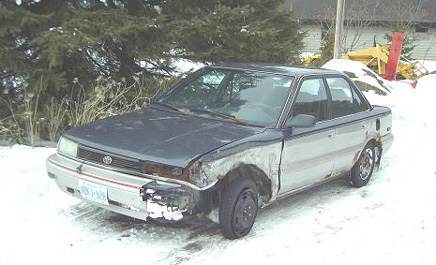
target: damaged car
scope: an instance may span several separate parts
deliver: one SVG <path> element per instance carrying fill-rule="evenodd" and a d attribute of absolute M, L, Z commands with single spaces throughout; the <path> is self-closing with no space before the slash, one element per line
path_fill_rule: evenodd
<path fill-rule="evenodd" d="M 145 108 L 134 112 L 110 117 L 68 130 L 59 140 L 57 151 L 46 160 L 48 175 L 53 178 L 61 190 L 87 202 L 114 212 L 140 219 L 159 218 L 179 220 L 190 215 L 206 215 L 217 211 L 222 234 L 227 238 L 233 239 L 243 237 L 249 233 L 255 221 L 258 210 L 283 197 L 288 196 L 337 178 L 346 178 L 353 187 L 365 186 L 380 163 L 382 155 L 393 143 L 391 110 L 386 107 L 372 106 L 347 76 L 339 71 L 271 65 L 237 64 L 223 64 L 204 67 L 188 76 Z"/>

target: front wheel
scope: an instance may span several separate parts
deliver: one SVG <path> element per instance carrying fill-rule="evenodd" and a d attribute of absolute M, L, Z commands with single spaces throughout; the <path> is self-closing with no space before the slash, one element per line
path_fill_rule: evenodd
<path fill-rule="evenodd" d="M 358 160 L 351 170 L 350 182 L 352 186 L 357 187 L 362 187 L 368 183 L 372 175 L 374 169 L 376 158 L 374 147 L 373 143 L 368 143 L 364 148 Z"/>
<path fill-rule="evenodd" d="M 255 221 L 258 208 L 258 195 L 255 183 L 250 178 L 239 177 L 230 182 L 223 190 L 219 215 L 219 220 L 222 233 L 226 238 L 231 239 L 241 238 L 249 233 Z"/>

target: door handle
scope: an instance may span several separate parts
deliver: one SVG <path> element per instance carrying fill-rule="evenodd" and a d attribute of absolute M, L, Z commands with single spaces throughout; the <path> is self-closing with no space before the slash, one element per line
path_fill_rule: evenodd
<path fill-rule="evenodd" d="M 327 134 L 327 136 L 329 139 L 334 138 L 335 134 L 335 131 L 329 131 Z"/>

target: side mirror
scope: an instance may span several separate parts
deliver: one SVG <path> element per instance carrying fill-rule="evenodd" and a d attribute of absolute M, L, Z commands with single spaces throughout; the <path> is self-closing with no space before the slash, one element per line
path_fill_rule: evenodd
<path fill-rule="evenodd" d="M 313 127 L 316 123 L 317 119 L 313 115 L 303 114 L 298 114 L 293 117 L 287 120 L 286 119 L 285 126 L 287 128 L 292 128 L 290 127 L 301 128 L 308 128 Z"/>

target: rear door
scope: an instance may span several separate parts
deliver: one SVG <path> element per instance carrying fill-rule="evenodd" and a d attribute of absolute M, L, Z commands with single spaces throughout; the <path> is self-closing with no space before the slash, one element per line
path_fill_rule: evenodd
<path fill-rule="evenodd" d="M 369 106 L 346 78 L 339 76 L 334 76 L 325 78 L 331 97 L 331 122 L 335 124 L 336 132 L 336 142 L 334 147 L 336 158 L 333 175 L 337 175 L 350 170 L 356 160 L 366 141 L 369 130 L 370 120 L 364 118 L 364 112 L 369 111 Z"/>
<path fill-rule="evenodd" d="M 336 130 L 330 128 L 328 101 L 328 95 L 325 83 L 322 77 L 304 78 L 300 85 L 288 118 L 289 119 L 298 114 L 308 114 L 317 117 L 317 122 L 315 126 L 311 128 L 296 128 L 288 129 L 289 135 L 285 136 L 281 163 L 280 194 L 294 191 L 311 185 L 331 176 L 335 159 L 334 152 L 334 142 Z"/>

